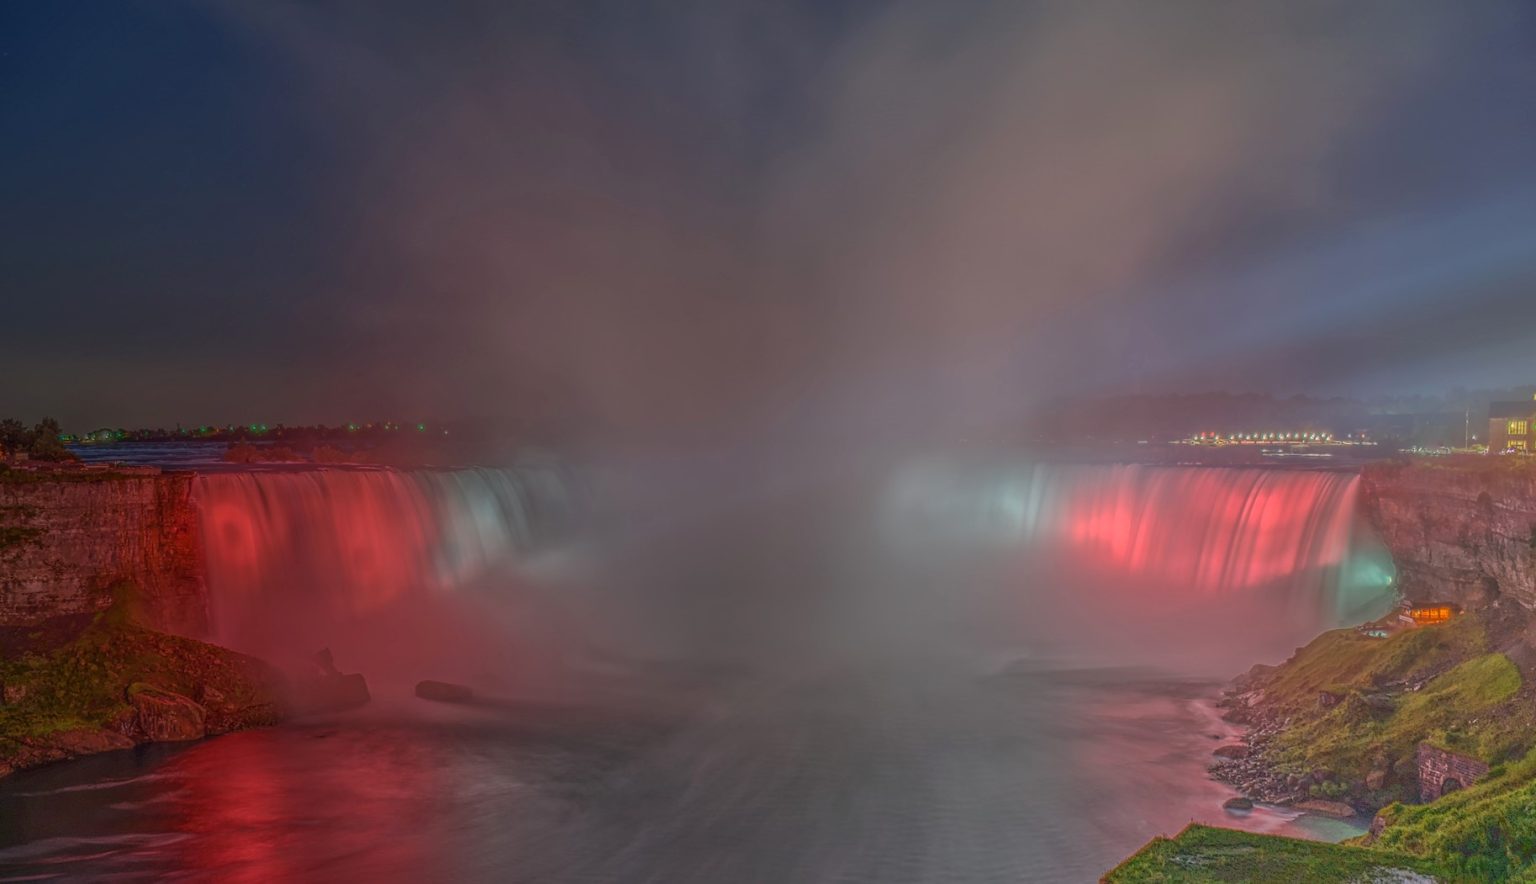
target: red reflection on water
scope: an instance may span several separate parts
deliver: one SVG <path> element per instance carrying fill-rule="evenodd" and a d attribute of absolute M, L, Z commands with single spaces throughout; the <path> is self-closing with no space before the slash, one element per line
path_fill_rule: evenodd
<path fill-rule="evenodd" d="M 316 880 L 419 881 L 452 879 L 443 865 L 445 853 L 439 834 L 442 818 L 438 802 L 437 766 L 422 756 L 423 747 L 395 742 L 375 744 L 348 733 L 349 751 L 339 752 L 327 742 L 339 736 L 324 730 L 288 732 L 254 732 L 221 738 L 216 751 L 190 751 L 171 761 L 165 771 L 182 785 L 161 807 L 163 827 L 186 837 L 170 844 L 173 867 L 194 879 L 245 882 Z"/>

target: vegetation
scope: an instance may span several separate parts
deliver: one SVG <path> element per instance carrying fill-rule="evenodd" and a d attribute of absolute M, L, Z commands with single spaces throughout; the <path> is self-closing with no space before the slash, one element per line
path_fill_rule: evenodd
<path fill-rule="evenodd" d="M 1193 825 L 1174 838 L 1156 838 L 1104 878 L 1110 882 L 1297 882 L 1393 881 L 1389 870 L 1413 871 L 1446 882 L 1493 884 L 1497 882 L 1536 882 L 1536 755 L 1535 751 L 1510 764 L 1495 767 L 1483 782 L 1422 805 L 1393 804 L 1380 812 L 1386 827 L 1378 837 L 1365 836 L 1341 846 Z"/>
<path fill-rule="evenodd" d="M 33 460 L 54 462 L 76 460 L 75 456 L 67 450 L 63 442 L 63 432 L 58 422 L 52 418 L 45 418 L 29 430 L 18 420 L 7 418 L 0 421 L 0 457 L 15 457 L 23 454 Z"/>
<path fill-rule="evenodd" d="M 1536 881 L 1536 752 L 1518 761 L 1493 768 L 1484 781 L 1424 805 L 1392 805 L 1381 812 L 1387 826 L 1375 841 L 1380 847 L 1437 858 L 1460 877 L 1470 881 Z"/>
<path fill-rule="evenodd" d="M 54 744 L 59 735 L 82 732 L 127 732 L 134 713 L 131 700 L 135 684 L 196 699 L 221 717 L 212 726 L 223 730 L 276 720 L 275 673 L 258 660 L 197 641 L 159 633 L 136 624 L 136 593 L 130 584 L 114 586 L 114 602 L 108 610 L 93 616 L 58 618 L 38 627 L 11 627 L 0 631 L 0 771 L 61 757 Z"/>
<path fill-rule="evenodd" d="M 1311 795 L 1324 798 L 1346 797 L 1357 806 L 1372 808 L 1413 797 L 1415 754 L 1421 741 L 1497 764 L 1521 757 L 1536 744 L 1536 694 L 1508 657 L 1492 648 L 1488 619 L 1473 613 L 1441 626 L 1409 630 L 1384 640 L 1366 637 L 1353 630 L 1336 630 L 1319 636 L 1284 665 L 1254 677 L 1251 686 L 1262 690 L 1261 708 L 1266 721 L 1285 723 L 1258 747 L 1269 766 L 1279 774 L 1312 777 Z"/>
<path fill-rule="evenodd" d="M 1448 867 L 1433 859 L 1411 856 L 1400 851 L 1331 844 L 1192 824 L 1173 838 L 1156 838 L 1103 878 L 1111 884 L 1234 882 L 1265 884 L 1394 881 L 1412 880 L 1405 873 L 1414 873 L 1448 881 L 1461 881 Z"/>
<path fill-rule="evenodd" d="M 1536 881 L 1536 692 L 1501 648 L 1514 648 L 1521 624 L 1492 610 L 1465 615 L 1445 625 L 1409 630 L 1382 641 L 1345 629 L 1323 634 L 1281 666 L 1247 676 L 1244 690 L 1262 691 L 1262 716 L 1277 727 L 1267 744 L 1255 744 L 1272 767 L 1284 773 L 1313 774 L 1310 792 L 1320 798 L 1344 797 L 1369 807 L 1382 805 L 1382 833 L 1337 846 L 1193 825 L 1174 839 L 1158 838 L 1105 878 L 1110 881 L 1392 881 L 1393 868 L 1451 882 Z M 1479 758 L 1493 765 L 1485 780 L 1425 805 L 1400 803 L 1416 797 L 1415 754 L 1420 741 Z"/>
<path fill-rule="evenodd" d="M 262 446 L 246 443 L 236 443 L 229 446 L 222 458 L 225 462 L 242 464 L 288 462 L 300 462 L 305 459 L 292 449 L 283 445 Z"/>

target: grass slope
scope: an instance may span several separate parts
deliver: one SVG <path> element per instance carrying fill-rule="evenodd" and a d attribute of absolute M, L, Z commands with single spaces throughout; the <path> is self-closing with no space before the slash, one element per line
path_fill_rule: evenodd
<path fill-rule="evenodd" d="M 1102 879 L 1110 884 L 1139 884 L 1157 882 L 1200 884 L 1207 882 L 1246 882 L 1272 884 L 1391 881 L 1434 880 L 1451 882 L 1462 880 L 1436 861 L 1389 850 L 1332 844 L 1191 824 L 1174 838 L 1156 838 Z"/>
<path fill-rule="evenodd" d="M 1491 650 L 1487 625 L 1472 614 L 1445 625 L 1408 631 L 1384 640 L 1367 638 L 1349 629 L 1325 633 L 1280 667 L 1262 677 L 1263 707 L 1272 718 L 1290 721 L 1264 750 L 1267 761 L 1278 771 L 1300 775 L 1328 770 L 1331 782 L 1313 790 L 1325 798 L 1344 794 L 1370 808 L 1413 797 L 1413 769 L 1417 744 L 1425 741 L 1496 764 L 1520 758 L 1536 744 L 1536 692 L 1525 686 L 1519 670 L 1505 654 Z M 1363 784 L 1371 771 L 1394 772 L 1380 789 L 1367 790 Z M 1332 707 L 1319 702 L 1324 691 L 1340 698 Z"/>
<path fill-rule="evenodd" d="M 1436 858 L 1466 880 L 1483 882 L 1536 881 L 1536 752 L 1513 764 L 1494 768 L 1483 782 L 1424 805 L 1393 805 L 1381 811 L 1388 824 L 1375 843 L 1378 847 Z"/>

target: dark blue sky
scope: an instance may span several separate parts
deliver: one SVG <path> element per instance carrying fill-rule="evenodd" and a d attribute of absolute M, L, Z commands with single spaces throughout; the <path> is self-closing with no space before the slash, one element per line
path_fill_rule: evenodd
<path fill-rule="evenodd" d="M 983 3 L 432 3 L 17 3 L 0 5 L 0 413 L 60 416 L 70 426 L 511 414 L 565 404 L 612 426 L 824 423 L 883 428 L 1016 417 L 1054 393 L 1216 388 L 1361 394 L 1536 383 L 1536 8 L 1527 3 L 1059 4 Z"/>

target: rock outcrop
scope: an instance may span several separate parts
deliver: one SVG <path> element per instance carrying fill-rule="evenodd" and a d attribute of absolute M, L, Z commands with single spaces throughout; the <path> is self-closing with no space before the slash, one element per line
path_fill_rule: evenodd
<path fill-rule="evenodd" d="M 113 605 L 113 585 L 126 582 L 136 586 L 136 618 L 158 629 L 187 636 L 203 636 L 208 626 L 197 513 L 190 498 L 191 474 L 168 473 L 155 475 L 91 472 L 27 473 L 0 473 L 0 627 L 32 625 L 54 617 L 97 613 Z"/>
<path fill-rule="evenodd" d="M 1361 506 L 1388 548 L 1396 565 L 1399 589 L 1406 599 L 1416 602 L 1452 602 L 1474 610 L 1506 597 L 1529 609 L 1536 609 L 1536 470 L 1497 456 L 1459 460 L 1373 464 L 1363 471 Z"/>
<path fill-rule="evenodd" d="M 0 681 L 6 685 L 0 709 L 0 773 L 147 742 L 184 741 L 275 723 L 291 711 L 282 674 L 258 659 L 187 638 L 165 634 L 124 622 L 121 611 L 114 607 L 80 630 L 77 616 L 29 627 L 0 628 Z"/>
<path fill-rule="evenodd" d="M 128 690 L 128 701 L 133 710 L 132 726 L 146 741 L 161 742 L 183 741 L 199 739 L 206 735 L 206 710 L 196 702 L 180 694 L 142 684 L 135 684 Z"/>

